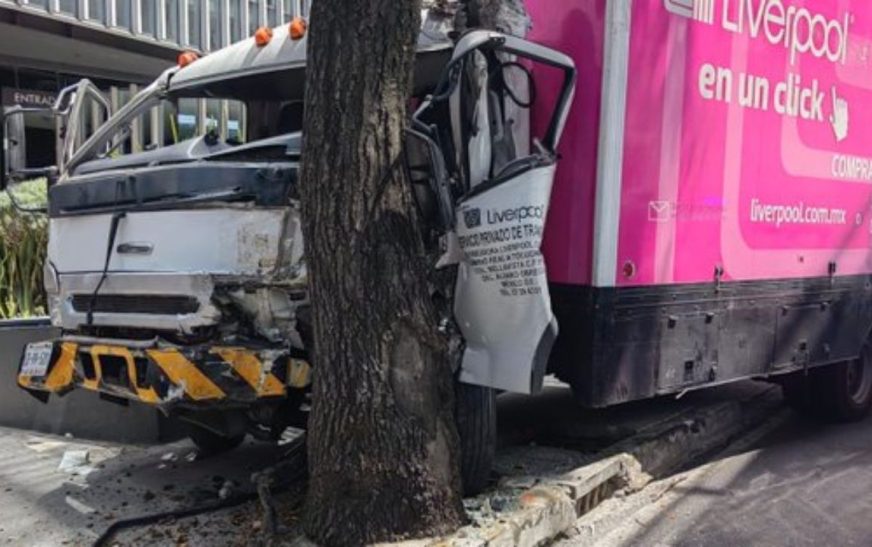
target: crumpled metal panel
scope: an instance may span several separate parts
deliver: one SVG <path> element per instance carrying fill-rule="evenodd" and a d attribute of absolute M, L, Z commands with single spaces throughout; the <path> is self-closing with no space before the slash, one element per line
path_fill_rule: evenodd
<path fill-rule="evenodd" d="M 105 280 L 99 294 L 104 295 L 124 295 L 187 296 L 195 298 L 199 304 L 198 311 L 188 314 L 170 314 L 166 315 L 134 313 L 93 313 L 92 325 L 167 330 L 188 333 L 199 327 L 213 326 L 221 320 L 221 312 L 212 302 L 211 298 L 215 289 L 213 277 L 207 274 L 137 273 L 111 273 Z M 71 299 L 72 295 L 92 294 L 100 281 L 102 273 L 85 273 L 81 274 L 59 274 L 58 293 L 49 293 L 49 298 L 53 301 L 52 312 L 53 325 L 67 330 L 76 330 L 87 324 L 87 313 L 74 309 Z"/>
<path fill-rule="evenodd" d="M 284 242 L 282 238 L 292 213 L 292 208 L 256 208 L 222 206 L 211 208 L 145 212 L 131 212 L 119 221 L 115 244 L 109 266 L 109 272 L 200 273 L 261 276 L 274 274 Z M 59 274 L 102 271 L 105 261 L 112 214 L 55 218 L 50 221 L 48 255 Z M 143 251 L 123 253 L 125 246 Z"/>
<path fill-rule="evenodd" d="M 556 163 L 524 172 L 463 202 L 459 208 L 455 251 L 460 259 L 455 297 L 455 318 L 466 342 L 460 377 L 462 382 L 527 394 L 540 390 L 551 347 L 557 335 L 557 323 L 552 310 L 544 259 L 540 249 L 556 167 Z"/>
<path fill-rule="evenodd" d="M 290 298 L 290 293 L 305 293 L 307 281 L 299 211 L 293 206 L 278 208 L 255 208 L 222 206 L 214 208 L 132 213 L 120 220 L 109 269 L 99 291 L 100 296 L 170 297 L 181 296 L 197 299 L 197 310 L 190 313 L 93 312 L 91 325 L 170 331 L 189 334 L 196 329 L 235 321 L 237 317 L 224 317 L 226 303 L 248 318 L 265 338 L 273 342 L 290 342 L 297 347 L 302 345 L 294 329 L 297 307 L 309 304 L 306 298 Z M 74 331 L 88 324 L 87 310 L 73 308 L 72 297 L 91 296 L 101 282 L 106 249 L 102 242 L 108 239 L 111 215 L 90 215 L 51 220 L 49 252 L 50 275 L 46 275 L 46 286 L 54 325 Z"/>

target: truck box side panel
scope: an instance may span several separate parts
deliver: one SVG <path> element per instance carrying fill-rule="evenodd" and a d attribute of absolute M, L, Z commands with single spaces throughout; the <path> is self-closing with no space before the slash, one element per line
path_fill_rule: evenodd
<path fill-rule="evenodd" d="M 872 4 L 858 0 L 797 1 L 671 0 L 634 0 L 632 8 L 618 259 L 616 266 L 617 286 L 671 285 L 712 281 L 722 268 L 721 281 L 809 278 L 872 272 L 870 249 L 872 183 L 872 137 L 872 55 Z"/>
<path fill-rule="evenodd" d="M 604 113 L 597 129 L 599 153 L 595 189 L 585 185 L 586 174 L 561 172 L 572 185 L 594 190 L 597 203 L 586 259 L 592 275 L 576 278 L 555 267 L 550 294 L 561 329 L 549 369 L 571 384 L 583 404 L 600 407 L 752 377 L 773 376 L 854 359 L 870 336 L 872 318 L 872 155 L 867 134 L 872 128 L 872 5 L 858 0 L 625 0 L 626 15 L 611 10 L 619 0 L 602 2 L 605 70 L 600 71 L 601 89 L 609 89 L 607 76 L 626 69 L 625 102 L 610 92 L 602 92 L 602 113 L 617 103 L 625 114 L 616 128 Z M 618 185 L 604 185 L 602 173 L 615 167 L 603 160 L 604 134 L 620 133 L 622 143 Z M 608 242 L 599 236 L 618 228 L 616 257 L 596 261 Z M 550 241 L 549 266 L 579 260 L 551 255 L 576 249 Z M 629 41 L 627 55 L 615 64 L 608 52 L 625 50 L 613 41 Z M 576 207 L 554 197 L 553 211 Z M 617 200 L 603 200 L 603 192 L 617 189 Z M 613 267 L 605 276 L 596 262 Z M 572 52 L 580 66 L 587 58 Z M 630 32 L 621 33 L 625 15 Z"/>
<path fill-rule="evenodd" d="M 559 151 L 561 155 L 550 208 L 543 247 L 550 281 L 561 284 L 591 284 L 594 205 L 597 171 L 597 160 L 603 65 L 605 0 L 563 0 L 556 4 L 550 0 L 531 0 L 526 3 L 534 24 L 529 39 L 565 52 L 575 60 L 578 73 L 576 93 Z M 534 136 L 543 134 L 552 114 L 553 100 L 562 83 L 562 74 L 552 70 L 542 70 L 536 73 L 538 97 L 533 109 L 531 122 Z"/>

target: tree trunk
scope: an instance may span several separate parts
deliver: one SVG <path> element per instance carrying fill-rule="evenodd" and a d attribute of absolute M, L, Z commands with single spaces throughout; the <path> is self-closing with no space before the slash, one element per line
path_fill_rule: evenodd
<path fill-rule="evenodd" d="M 326 545 L 354 545 L 450 532 L 462 523 L 457 432 L 453 420 L 453 380 L 445 343 L 437 331 L 438 318 L 430 298 L 427 280 L 429 269 L 411 194 L 400 161 L 416 41 L 420 20 L 420 0 L 320 0 L 313 3 L 309 40 L 303 158 L 300 186 L 315 334 L 313 406 L 309 422 L 310 481 L 304 523 L 308 536 Z"/>

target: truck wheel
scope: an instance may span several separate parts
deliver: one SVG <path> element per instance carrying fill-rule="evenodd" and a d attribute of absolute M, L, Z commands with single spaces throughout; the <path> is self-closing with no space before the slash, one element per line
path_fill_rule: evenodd
<path fill-rule="evenodd" d="M 497 435 L 496 424 L 496 397 L 494 389 L 457 382 L 456 387 L 456 420 L 461 446 L 461 472 L 464 494 L 468 496 L 480 493 L 487 485 L 495 457 Z"/>
<path fill-rule="evenodd" d="M 828 418 L 838 422 L 855 422 L 861 420 L 867 416 L 872 406 L 872 347 L 867 343 L 862 350 L 860 356 L 856 359 L 827 367 L 821 371 L 822 381 L 818 383 L 824 391 L 820 396 L 828 412 Z"/>
<path fill-rule="evenodd" d="M 188 432 L 189 437 L 203 455 L 215 455 L 230 451 L 238 447 L 245 440 L 245 435 L 224 436 L 202 427 L 191 425 Z"/>
<path fill-rule="evenodd" d="M 854 422 L 862 419 L 867 415 L 872 407 L 872 347 L 867 343 L 857 359 L 814 369 L 807 373 L 793 373 L 780 381 L 785 399 L 791 407 L 803 414 L 813 417 L 838 422 Z"/>

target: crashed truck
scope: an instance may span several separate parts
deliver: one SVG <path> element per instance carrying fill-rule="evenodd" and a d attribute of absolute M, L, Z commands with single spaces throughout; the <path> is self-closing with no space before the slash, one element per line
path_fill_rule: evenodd
<path fill-rule="evenodd" d="M 872 125 L 868 48 L 872 35 L 872 7 L 858 0 L 736 2 L 721 0 L 527 0 L 533 28 L 526 40 L 485 30 L 463 34 L 454 44 L 421 31 L 405 160 L 435 270 L 450 274 L 433 288 L 444 315 L 437 327 L 456 348 L 458 427 L 462 440 L 464 484 L 472 492 L 485 485 L 494 448 L 495 392 L 537 393 L 550 373 L 570 385 L 581 405 L 603 407 L 746 379 L 777 381 L 796 409 L 838 420 L 860 420 L 872 405 L 872 161 L 864 132 Z M 60 125 L 57 165 L 38 170 L 19 165 L 18 139 L 5 135 L 4 185 L 41 174 L 49 177 L 50 239 L 45 281 L 53 321 L 62 337 L 27 346 L 19 370 L 18 384 L 41 398 L 83 387 L 114 401 L 144 401 L 193 424 L 192 437 L 205 450 L 231 449 L 247 434 L 273 440 L 288 426 L 305 426 L 312 346 L 305 256 L 319 251 L 302 246 L 297 192 L 306 40 L 278 27 L 267 42 L 250 39 L 168 71 L 119 111 L 101 118 L 106 102 L 88 81 L 63 92 L 51 112 Z M 204 97 L 244 101 L 247 113 L 245 139 L 228 139 L 218 131 L 139 154 L 118 153 L 135 118 L 159 103 Z"/>

